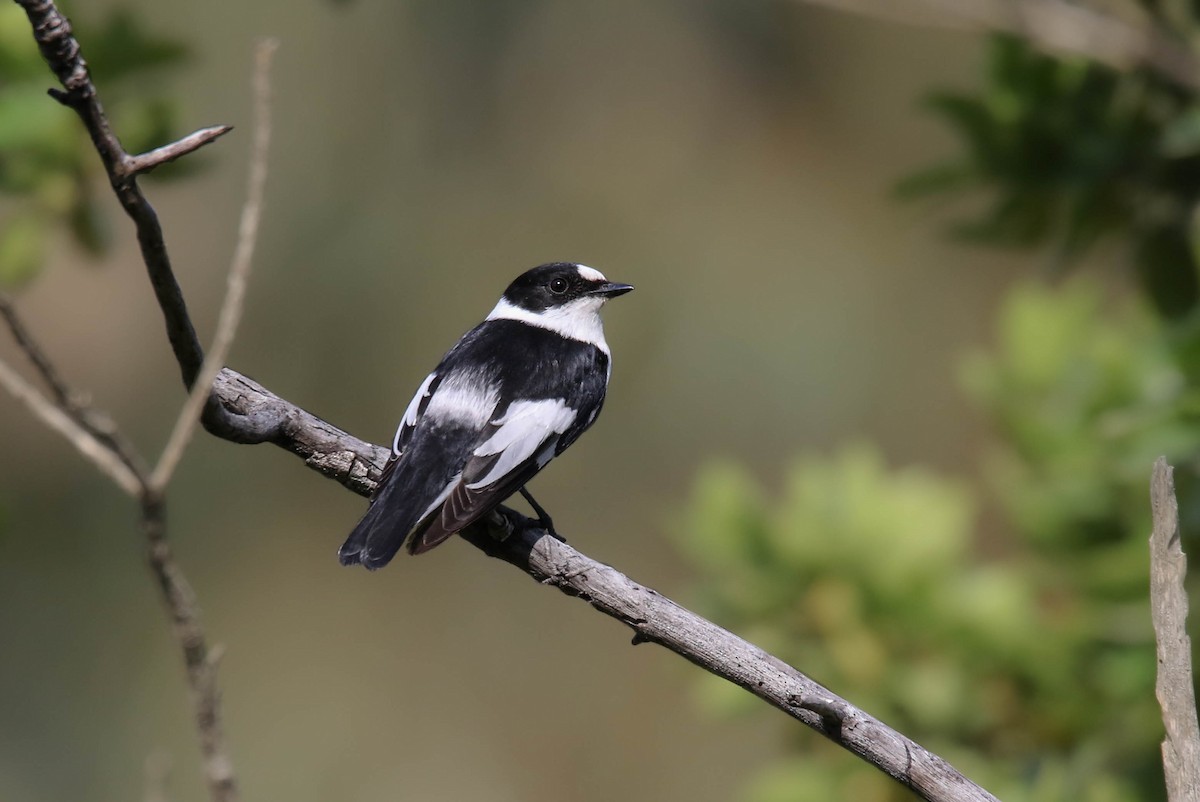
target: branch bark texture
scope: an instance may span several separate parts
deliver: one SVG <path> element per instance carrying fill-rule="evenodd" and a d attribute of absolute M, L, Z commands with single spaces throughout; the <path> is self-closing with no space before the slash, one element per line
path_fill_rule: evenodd
<path fill-rule="evenodd" d="M 995 798 L 934 754 L 850 704 L 784 662 L 631 579 L 545 534 L 534 521 L 503 507 L 492 518 L 463 533 L 464 538 L 492 556 L 516 566 L 536 580 L 577 598 L 634 629 L 634 643 L 654 642 L 745 689 L 864 759 L 931 802 L 995 802 Z M 142 252 L 186 386 L 194 383 L 204 357 L 169 261 L 159 222 L 134 180 L 160 152 L 162 161 L 179 156 L 187 147 L 166 146 L 141 157 L 128 157 L 112 133 L 69 27 L 51 0 L 16 0 L 29 14 L 40 48 L 66 89 L 54 95 L 77 112 L 90 133 L 120 202 L 136 225 Z M 363 496 L 370 495 L 389 450 L 364 442 L 273 394 L 253 380 L 226 367 L 214 379 L 204 425 L 216 435 L 237 443 L 272 443 L 301 457 L 308 466 Z M 160 500 L 151 494 L 143 499 L 146 535 L 189 672 L 214 800 L 234 798 L 232 774 L 222 762 L 214 661 L 197 623 L 175 615 L 194 608 L 190 590 L 181 576 L 173 577 Z M 184 140 L 198 147 L 213 138 L 200 132 Z M 204 739 L 206 731 L 217 737 L 213 744 Z"/>
<path fill-rule="evenodd" d="M 1188 559 L 1181 549 L 1178 509 L 1173 480 L 1173 470 L 1161 456 L 1154 464 L 1151 486 L 1153 528 L 1150 540 L 1151 562 L 1151 600 L 1153 624 L 1156 633 L 1158 670 L 1156 692 L 1162 711 L 1166 734 L 1162 750 L 1168 796 L 1171 802 L 1192 802 L 1200 798 L 1200 725 L 1198 721 L 1193 681 L 1191 642 L 1186 630 L 1188 599 L 1184 585 Z"/>

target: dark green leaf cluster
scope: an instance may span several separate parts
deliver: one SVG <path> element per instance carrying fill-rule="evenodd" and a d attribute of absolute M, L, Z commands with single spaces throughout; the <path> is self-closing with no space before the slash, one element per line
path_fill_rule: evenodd
<path fill-rule="evenodd" d="M 957 235 L 977 242 L 1025 247 L 1049 246 L 1064 265 L 1105 238 L 1127 251 L 1127 258 L 1160 313 L 1176 319 L 1195 310 L 1200 300 L 1194 244 L 1196 203 L 1200 196 L 1200 104 L 1194 94 L 1149 71 L 1122 72 L 1085 60 L 1062 60 L 1042 53 L 1018 38 L 994 36 L 983 88 L 977 92 L 940 92 L 928 98 L 929 107 L 950 124 L 966 146 L 963 158 L 911 176 L 899 186 L 905 197 L 968 189 L 983 190 L 990 198 L 986 210 L 976 219 L 955 226 Z"/>
<path fill-rule="evenodd" d="M 29 23 L 20 7 L 11 3 L 0 5 L 0 211 L 0 287 L 15 287 L 27 282 L 40 270 L 52 231 L 66 225 L 77 244 L 90 254 L 102 253 L 109 243 L 109 233 L 100 202 L 108 193 L 102 168 L 76 115 L 47 97 L 46 89 L 52 79 L 29 33 Z M 79 25 L 89 45 L 86 54 L 95 79 L 104 83 L 108 111 L 127 151 L 136 154 L 172 140 L 176 104 L 150 91 L 146 85 L 185 59 L 185 49 L 176 42 L 148 35 L 128 12 L 114 11 L 98 26 Z"/>
<path fill-rule="evenodd" d="M 699 478 L 681 544 L 704 573 L 707 606 L 718 618 L 943 756 L 1000 797 L 1009 800 L 1158 800 L 1164 797 L 1158 746 L 1162 731 L 1154 694 L 1155 658 L 1148 599 L 1148 471 L 1153 457 L 1164 452 L 1188 472 L 1198 449 L 1197 400 L 1157 318 L 1139 307 L 1112 308 L 1095 288 L 1077 281 L 1059 289 L 1017 286 L 1001 310 L 996 350 L 966 359 L 963 381 L 1004 438 L 983 471 L 988 480 L 979 488 L 916 468 L 889 470 L 875 448 L 855 444 L 827 458 L 798 458 L 774 501 L 747 472 L 729 464 L 711 465 Z M 901 800 L 908 793 L 856 760 L 813 745 L 806 731 L 792 754 L 760 777 L 749 795 L 756 802 L 803 798 Z M 994 507 L 997 500 L 1005 513 L 1004 534 L 993 547 L 976 541 L 977 510 Z M 753 703 L 749 696 L 716 681 L 705 687 L 705 701 L 723 710 Z"/>

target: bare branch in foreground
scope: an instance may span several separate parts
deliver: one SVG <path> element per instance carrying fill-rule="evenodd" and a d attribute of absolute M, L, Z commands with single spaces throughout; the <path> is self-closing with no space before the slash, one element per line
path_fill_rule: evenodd
<path fill-rule="evenodd" d="M 1158 671 L 1156 693 L 1162 711 L 1166 734 L 1162 750 L 1168 796 L 1171 802 L 1191 802 L 1200 798 L 1200 726 L 1198 722 L 1192 670 L 1191 642 L 1186 630 L 1188 599 L 1184 585 L 1187 561 L 1181 547 L 1178 512 L 1173 480 L 1173 470 L 1161 456 L 1154 465 L 1151 483 L 1153 530 L 1150 538 L 1152 618 L 1156 635 Z"/>
<path fill-rule="evenodd" d="M 1137 21 L 1116 16 L 1110 12 L 1081 3 L 1064 0 L 908 0 L 898 3 L 894 0 L 798 0 L 803 2 L 897 23 L 931 27 L 944 27 L 1002 32 L 1018 35 L 1042 50 L 1082 57 L 1123 71 L 1145 66 L 1175 84 L 1193 90 L 1200 90 L 1200 61 L 1190 48 L 1148 19 Z"/>
<path fill-rule="evenodd" d="M 210 395 L 210 386 L 223 366 L 234 340 L 242 312 L 248 276 L 251 268 L 261 216 L 267 171 L 267 158 L 270 141 L 270 63 L 278 44 L 275 40 L 262 40 L 256 50 L 254 80 L 255 131 L 247 182 L 247 196 L 242 209 L 236 246 L 228 277 L 226 295 L 219 313 L 217 327 L 213 342 L 182 409 L 160 459 L 149 482 L 161 492 L 167 485 L 190 440 Z"/>

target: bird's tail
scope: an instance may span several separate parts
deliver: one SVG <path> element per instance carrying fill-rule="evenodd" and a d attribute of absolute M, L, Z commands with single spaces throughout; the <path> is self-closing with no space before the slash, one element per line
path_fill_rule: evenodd
<path fill-rule="evenodd" d="M 410 531 L 411 521 L 403 520 L 402 505 L 389 504 L 389 496 L 394 490 L 393 483 L 385 483 L 370 505 L 366 513 L 338 551 L 339 562 L 345 566 L 361 564 L 372 571 L 387 564 L 402 546 Z"/>
<path fill-rule="evenodd" d="M 374 528 L 375 520 L 379 517 L 376 513 L 376 507 L 373 503 L 367 512 L 347 538 L 338 551 L 339 562 L 344 566 L 356 565 L 362 562 L 362 553 L 365 549 L 367 541 Z"/>

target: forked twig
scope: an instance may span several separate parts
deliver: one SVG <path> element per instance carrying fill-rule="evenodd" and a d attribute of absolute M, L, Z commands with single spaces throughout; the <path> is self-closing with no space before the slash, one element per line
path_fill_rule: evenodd
<path fill-rule="evenodd" d="M 40 393 L 5 362 L 0 359 L 0 384 L 48 427 L 61 435 L 104 474 L 110 478 L 126 493 L 134 498 L 138 498 L 143 488 L 140 480 L 120 458 L 106 444 L 102 443 L 64 411 Z"/>

